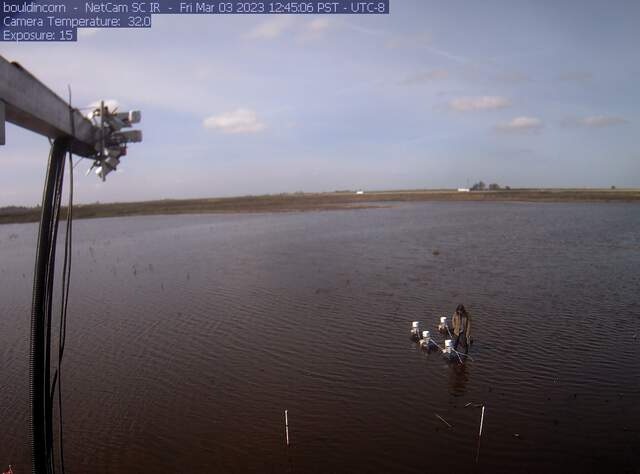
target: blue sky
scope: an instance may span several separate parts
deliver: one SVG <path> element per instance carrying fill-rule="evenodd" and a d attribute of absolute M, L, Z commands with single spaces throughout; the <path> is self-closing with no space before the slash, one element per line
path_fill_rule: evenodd
<path fill-rule="evenodd" d="M 633 1 L 457 1 L 391 0 L 392 14 L 383 16 L 154 16 L 152 30 L 84 30 L 76 44 L 1 44 L 1 55 L 19 62 L 64 98 L 70 83 L 75 107 L 85 106 L 99 99 L 116 100 L 122 109 L 142 109 L 144 143 L 132 145 L 119 170 L 103 184 L 94 176 L 84 176 L 90 164 L 87 160 L 76 167 L 76 197 L 81 202 L 201 197 L 346 189 L 453 188 L 480 180 L 518 187 L 640 186 L 640 55 L 640 3 Z M 33 205 L 40 200 L 48 147 L 47 139 L 8 125 L 7 146 L 0 148 L 0 205 Z"/>

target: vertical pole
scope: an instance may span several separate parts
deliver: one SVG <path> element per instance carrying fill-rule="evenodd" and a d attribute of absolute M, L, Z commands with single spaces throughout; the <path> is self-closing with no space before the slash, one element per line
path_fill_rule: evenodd
<path fill-rule="evenodd" d="M 288 416 L 288 410 L 286 410 L 284 411 L 285 421 L 285 427 L 286 443 L 288 447 L 289 445 L 289 435 Z"/>
<path fill-rule="evenodd" d="M 101 101 L 100 106 L 100 145 L 99 158 L 102 164 L 103 157 L 104 159 L 105 141 L 104 122 L 105 108 L 104 101 Z M 104 176 L 103 179 L 104 182 Z"/>
<path fill-rule="evenodd" d="M 483 429 L 483 423 L 484 417 L 485 407 L 483 404 L 482 409 L 482 411 L 480 424 L 478 441 L 477 445 L 476 460 L 476 464 L 478 463 L 479 459 L 479 455 L 481 442 L 481 438 Z"/>
<path fill-rule="evenodd" d="M 0 145 L 5 145 L 6 142 L 5 137 L 5 106 L 4 102 L 0 100 Z"/>

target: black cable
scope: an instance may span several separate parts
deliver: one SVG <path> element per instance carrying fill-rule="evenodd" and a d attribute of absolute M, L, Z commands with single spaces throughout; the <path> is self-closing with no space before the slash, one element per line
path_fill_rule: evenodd
<path fill-rule="evenodd" d="M 64 259 L 63 270 L 62 293 L 58 344 L 58 366 L 57 370 L 58 380 L 58 438 L 60 470 L 61 474 L 65 474 L 64 459 L 63 424 L 62 389 L 62 363 L 66 339 L 67 312 L 68 306 L 71 274 L 73 215 L 73 193 L 74 189 L 73 174 L 74 169 L 72 149 L 73 141 L 75 138 L 75 129 L 74 110 L 72 106 L 72 96 L 71 85 L 68 86 L 69 98 L 69 111 L 72 134 L 72 136 L 69 146 L 68 161 L 69 165 L 69 195 L 67 208 Z"/>
<path fill-rule="evenodd" d="M 61 474 L 65 473 L 64 460 L 63 419 L 62 390 L 62 364 L 66 339 L 67 311 L 68 307 L 71 272 L 72 242 L 73 200 L 73 168 L 74 168 L 72 155 L 69 151 L 69 199 L 67 208 L 64 253 L 62 279 L 61 303 L 59 320 L 58 341 L 58 356 L 57 369 L 53 377 L 50 393 L 50 398 L 52 402 L 55 400 L 57 387 L 58 409 L 58 445 L 60 470 Z"/>
<path fill-rule="evenodd" d="M 53 389 L 51 386 L 51 371 L 52 363 L 51 350 L 52 328 L 52 312 L 54 296 L 55 265 L 56 253 L 57 236 L 59 224 L 64 173 L 64 166 L 66 150 L 63 150 L 63 153 L 59 160 L 60 164 L 57 168 L 58 174 L 55 180 L 54 210 L 51 225 L 52 238 L 50 243 L 49 262 L 47 270 L 47 304 L 45 360 L 45 380 L 47 384 L 47 399 L 45 411 L 45 416 L 47 459 L 47 463 L 50 468 L 50 472 L 55 472 L 55 463 L 53 445 Z"/>
<path fill-rule="evenodd" d="M 53 300 L 53 289 L 57 232 L 60 213 L 60 204 L 64 174 L 65 155 L 69 147 L 69 139 L 59 138 L 54 141 L 51 149 L 43 193 L 42 207 L 35 264 L 31 320 L 30 363 L 30 386 L 32 453 L 32 473 L 37 474 L 51 474 L 55 473 L 53 451 L 52 405 L 50 377 L 51 365 L 50 343 L 51 339 L 51 312 Z"/>
<path fill-rule="evenodd" d="M 59 451 L 60 473 L 65 474 L 64 462 L 63 433 L 62 383 L 62 363 L 66 339 L 66 334 L 67 314 L 71 273 L 73 214 L 73 161 L 71 151 L 69 154 L 69 199 L 67 208 L 64 259 L 63 269 L 62 298 L 60 317 L 58 348 L 58 367 L 57 371 L 58 377 L 58 437 Z"/>
<path fill-rule="evenodd" d="M 54 296 L 55 262 L 56 257 L 57 237 L 60 215 L 64 173 L 64 169 L 66 149 L 60 158 L 60 162 L 58 168 L 58 175 L 55 181 L 54 216 L 51 225 L 52 235 L 49 264 L 47 271 L 47 310 L 46 327 L 45 368 L 45 379 L 48 384 L 47 387 L 48 397 L 46 405 L 45 420 L 46 432 L 47 462 L 51 472 L 55 472 L 55 463 L 53 445 L 53 387 L 49 386 L 50 380 L 50 373 L 52 366 L 51 346 L 53 317 L 52 312 Z"/>
<path fill-rule="evenodd" d="M 65 238 L 60 309 L 58 335 L 58 358 L 57 367 L 52 380 L 49 397 L 52 406 L 56 396 L 56 385 L 57 387 L 58 411 L 58 444 L 60 472 L 65 474 L 64 459 L 63 419 L 62 388 L 62 364 L 66 339 L 67 311 L 68 305 L 71 274 L 72 245 L 73 197 L 74 184 L 73 179 L 73 171 L 75 167 L 73 163 L 73 155 L 71 151 L 75 134 L 74 110 L 70 104 L 69 109 L 72 134 L 69 144 L 68 162 L 69 166 L 69 195 L 66 216 Z M 53 454 L 53 437 L 51 433 L 51 463 L 55 472 L 55 462 Z M 71 89 L 69 85 L 69 105 L 71 101 Z M 53 409 L 50 411 L 52 417 Z"/>
<path fill-rule="evenodd" d="M 66 330 L 71 272 L 73 204 L 73 157 L 71 152 L 75 135 L 74 109 L 69 105 L 72 137 L 57 138 L 52 142 L 43 193 L 40 224 L 38 234 L 32 301 L 30 355 L 30 384 L 32 459 L 32 474 L 55 474 L 56 468 L 54 452 L 53 421 L 53 408 L 57 386 L 58 408 L 58 428 L 59 458 L 61 473 L 64 474 L 63 425 L 61 368 L 66 340 Z M 52 361 L 51 346 L 56 250 L 64 177 L 65 158 L 69 152 L 69 201 L 66 213 L 66 225 L 61 302 L 58 333 L 58 359 L 55 371 L 51 379 Z M 69 86 L 69 104 L 71 104 L 71 90 Z"/>

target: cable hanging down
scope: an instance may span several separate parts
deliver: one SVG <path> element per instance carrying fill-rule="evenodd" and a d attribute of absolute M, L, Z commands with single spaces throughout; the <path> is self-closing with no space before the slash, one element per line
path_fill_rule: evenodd
<path fill-rule="evenodd" d="M 73 181 L 70 177 L 69 202 L 66 213 L 67 217 L 62 282 L 62 293 L 58 334 L 57 366 L 52 379 L 53 358 L 51 353 L 56 247 L 61 208 L 61 201 L 64 177 L 65 158 L 69 147 L 69 138 L 60 138 L 55 140 L 51 148 L 43 195 L 41 217 L 37 245 L 31 320 L 30 371 L 31 424 L 32 438 L 32 473 L 37 474 L 53 474 L 56 470 L 54 451 L 53 422 L 53 409 L 56 387 L 58 388 L 58 404 L 59 414 L 58 441 L 60 449 L 60 470 L 64 472 L 62 441 L 62 411 L 60 374 L 66 334 L 66 319 L 69 295 L 69 286 L 71 271 L 72 220 Z M 69 156 L 70 168 L 72 175 L 72 160 Z"/>

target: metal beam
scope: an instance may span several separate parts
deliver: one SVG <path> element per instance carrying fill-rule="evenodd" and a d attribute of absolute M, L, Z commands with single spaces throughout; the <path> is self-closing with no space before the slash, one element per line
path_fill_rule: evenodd
<path fill-rule="evenodd" d="M 73 137 L 72 144 L 72 150 L 75 154 L 86 157 L 90 157 L 96 154 L 95 144 L 99 142 L 99 129 L 94 125 L 76 109 L 72 109 L 69 104 L 57 95 L 16 62 L 10 62 L 0 55 L 0 101 L 4 103 L 4 109 L 6 121 L 53 139 L 65 137 Z M 0 140 L 4 137 L 0 132 Z"/>

